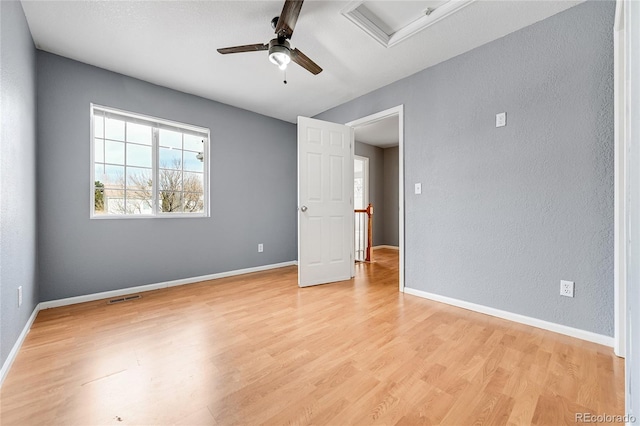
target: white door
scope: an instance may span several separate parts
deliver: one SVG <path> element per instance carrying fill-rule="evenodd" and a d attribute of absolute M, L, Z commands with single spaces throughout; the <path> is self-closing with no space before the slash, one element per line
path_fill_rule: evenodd
<path fill-rule="evenodd" d="M 352 270 L 353 228 L 353 206 L 352 202 L 353 182 L 353 129 L 347 126 L 304 117 L 298 117 L 298 282 L 300 287 L 315 285 L 350 279 Z"/>

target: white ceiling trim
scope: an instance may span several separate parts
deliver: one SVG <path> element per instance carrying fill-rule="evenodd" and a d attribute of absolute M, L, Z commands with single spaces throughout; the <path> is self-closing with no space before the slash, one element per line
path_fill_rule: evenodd
<path fill-rule="evenodd" d="M 447 17 L 472 3 L 474 0 L 451 0 L 427 13 L 425 9 L 424 15 L 400 29 L 389 35 L 375 22 L 359 9 L 367 1 L 363 0 L 358 0 L 351 3 L 340 13 L 385 47 L 389 48 L 412 36 Z"/>

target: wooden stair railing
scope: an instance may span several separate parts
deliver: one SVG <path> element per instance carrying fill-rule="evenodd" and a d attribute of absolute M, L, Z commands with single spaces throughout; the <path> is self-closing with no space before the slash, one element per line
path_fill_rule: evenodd
<path fill-rule="evenodd" d="M 372 256 L 372 245 L 373 237 L 372 233 L 373 225 L 373 206 L 370 202 L 366 209 L 355 209 L 354 211 L 357 215 L 358 213 L 363 214 L 367 214 L 367 245 L 365 251 L 365 261 L 371 262 Z"/>

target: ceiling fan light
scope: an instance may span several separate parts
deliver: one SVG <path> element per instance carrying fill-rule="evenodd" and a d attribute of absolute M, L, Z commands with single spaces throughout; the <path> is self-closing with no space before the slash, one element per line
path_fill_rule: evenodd
<path fill-rule="evenodd" d="M 289 48 L 284 45 L 272 45 L 269 50 L 269 59 L 272 63 L 276 65 L 282 70 L 286 69 L 286 67 L 291 61 Z"/>
<path fill-rule="evenodd" d="M 270 53 L 269 58 L 271 62 L 280 67 L 284 66 L 285 67 L 290 61 L 290 57 L 287 52 L 272 52 L 274 53 Z"/>

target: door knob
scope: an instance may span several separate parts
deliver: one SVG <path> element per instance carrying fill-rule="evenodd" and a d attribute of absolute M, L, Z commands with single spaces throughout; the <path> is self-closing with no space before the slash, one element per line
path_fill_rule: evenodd
<path fill-rule="evenodd" d="M 300 209 L 302 212 L 306 212 L 308 208 L 306 207 L 308 206 L 304 206 L 304 205 L 300 207 Z"/>

